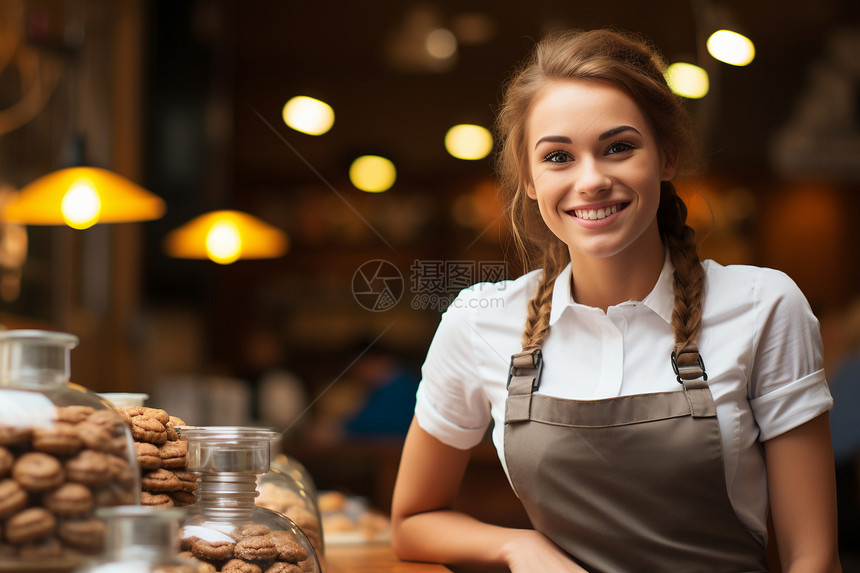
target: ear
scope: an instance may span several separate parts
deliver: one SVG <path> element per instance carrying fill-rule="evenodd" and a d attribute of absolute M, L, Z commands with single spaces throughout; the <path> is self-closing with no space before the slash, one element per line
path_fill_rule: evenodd
<path fill-rule="evenodd" d="M 661 155 L 661 170 L 660 175 L 661 181 L 669 181 L 673 179 L 677 172 L 678 156 L 677 152 L 663 152 Z"/>
<path fill-rule="evenodd" d="M 525 190 L 528 197 L 534 200 L 536 200 L 536 191 L 534 185 L 530 182 L 525 185 Z"/>

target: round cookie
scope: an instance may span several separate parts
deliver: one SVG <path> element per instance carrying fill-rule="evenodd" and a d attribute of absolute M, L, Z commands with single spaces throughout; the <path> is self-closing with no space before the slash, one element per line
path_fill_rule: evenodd
<path fill-rule="evenodd" d="M 99 551 L 103 547 L 106 530 L 106 526 L 103 520 L 95 518 L 87 518 L 89 519 L 69 520 L 65 520 L 60 523 L 57 531 L 60 539 L 66 544 L 74 548 L 87 552 Z"/>
<path fill-rule="evenodd" d="M 239 559 L 230 559 L 221 569 L 221 573 L 262 573 L 262 568 L 258 565 Z"/>
<path fill-rule="evenodd" d="M 169 469 L 185 469 L 187 462 L 187 441 L 168 441 L 163 445 L 158 448 L 158 455 L 160 459 L 160 466 Z"/>
<path fill-rule="evenodd" d="M 72 405 L 68 406 L 56 407 L 58 421 L 76 424 L 80 423 L 87 419 L 94 411 L 94 407 L 83 405 Z"/>
<path fill-rule="evenodd" d="M 168 495 L 164 493 L 153 493 L 146 491 L 142 491 L 140 495 L 140 504 L 144 506 L 163 508 L 168 508 L 176 506 L 174 500 Z"/>
<path fill-rule="evenodd" d="M 66 461 L 65 468 L 68 480 L 90 486 L 98 486 L 106 484 L 110 481 L 112 474 L 108 454 L 90 449 L 87 449 L 82 451 L 75 456 Z"/>
<path fill-rule="evenodd" d="M 134 440 L 152 443 L 158 446 L 163 445 L 167 440 L 167 434 L 165 426 L 159 421 L 153 418 L 142 416 L 131 417 L 132 433 Z"/>
<path fill-rule="evenodd" d="M 6 447 L 0 446 L 0 478 L 5 477 L 9 473 L 11 469 L 14 464 L 15 459 L 13 455 Z"/>
<path fill-rule="evenodd" d="M 171 471 L 162 468 L 142 475 L 141 482 L 142 488 L 147 491 L 154 492 L 159 492 L 182 491 L 182 485 L 178 477 Z"/>
<path fill-rule="evenodd" d="M 165 410 L 143 406 L 132 406 L 122 410 L 123 415 L 130 419 L 137 417 L 145 417 L 159 421 L 163 425 L 169 424 L 170 417 Z"/>
<path fill-rule="evenodd" d="M 277 561 L 267 568 L 264 573 L 303 573 L 303 569 L 296 564 Z"/>
<path fill-rule="evenodd" d="M 63 554 L 63 548 L 61 543 L 55 537 L 51 536 L 41 540 L 24 544 L 19 547 L 18 553 L 18 557 L 26 561 L 30 561 L 37 560 L 41 561 L 46 558 L 60 558 Z"/>
<path fill-rule="evenodd" d="M 196 558 L 211 562 L 224 561 L 232 558 L 235 545 L 233 542 L 224 540 L 207 541 L 199 538 L 192 543 L 191 552 Z"/>
<path fill-rule="evenodd" d="M 25 443 L 30 439 L 33 430 L 29 427 L 22 427 L 4 424 L 0 423 L 0 446 L 13 446 Z"/>
<path fill-rule="evenodd" d="M 67 482 L 58 488 L 47 493 L 43 497 L 43 505 L 57 516 L 73 516 L 86 514 L 92 510 L 94 506 L 94 501 L 92 491 L 87 487 L 78 483 Z"/>
<path fill-rule="evenodd" d="M 252 536 L 258 536 L 267 535 L 272 532 L 267 526 L 260 524 L 253 524 L 245 526 L 241 531 L 240 538 Z"/>
<path fill-rule="evenodd" d="M 179 490 L 191 493 L 195 492 L 197 489 L 197 477 L 194 473 L 178 470 L 173 470 L 172 472 L 179 482 Z"/>
<path fill-rule="evenodd" d="M 308 554 L 306 549 L 292 539 L 291 535 L 287 532 L 276 531 L 271 533 L 271 537 L 275 540 L 278 551 L 277 558 L 282 561 L 294 563 L 297 563 L 308 558 Z"/>
<path fill-rule="evenodd" d="M 68 422 L 58 422 L 48 427 L 38 427 L 33 429 L 32 438 L 32 446 L 35 450 L 53 454 L 73 454 L 80 450 L 82 446 L 82 441 L 76 425 Z"/>
<path fill-rule="evenodd" d="M 279 554 L 280 545 L 278 541 L 269 535 L 250 535 L 237 542 L 234 551 L 234 556 L 249 561 L 257 562 L 262 561 L 270 561 L 276 558 Z"/>
<path fill-rule="evenodd" d="M 6 537 L 7 541 L 15 545 L 19 545 L 37 540 L 48 536 L 52 534 L 56 528 L 57 524 L 55 517 L 47 509 L 39 507 L 34 507 L 23 510 L 9 518 L 6 524 Z"/>
<path fill-rule="evenodd" d="M 160 455 L 160 449 L 153 444 L 145 442 L 134 442 L 134 448 L 140 468 L 141 470 L 150 471 L 156 470 L 160 468 L 162 463 L 162 459 Z"/>
<path fill-rule="evenodd" d="M 171 492 L 167 492 L 167 495 L 173 500 L 175 507 L 184 507 L 189 505 L 193 505 L 196 501 L 196 497 L 194 493 L 187 492 L 183 491 L 173 491 Z"/>
<path fill-rule="evenodd" d="M 0 480 L 0 518 L 5 518 L 21 510 L 27 505 L 28 499 L 28 495 L 24 488 L 16 481 L 12 479 Z"/>
<path fill-rule="evenodd" d="M 12 469 L 12 476 L 25 490 L 32 492 L 40 492 L 56 487 L 64 481 L 64 474 L 62 465 L 58 459 L 51 455 L 40 452 L 28 452 L 18 458 Z"/>

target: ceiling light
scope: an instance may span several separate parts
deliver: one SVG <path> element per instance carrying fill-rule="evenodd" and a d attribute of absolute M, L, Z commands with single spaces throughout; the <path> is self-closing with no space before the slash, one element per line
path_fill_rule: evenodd
<path fill-rule="evenodd" d="M 229 264 L 240 259 L 255 259 L 276 258 L 282 256 L 287 252 L 289 241 L 286 233 L 275 227 L 266 223 L 251 215 L 240 211 L 220 210 L 200 215 L 167 234 L 164 240 L 165 251 L 170 257 L 192 259 L 208 259 L 221 264 Z"/>
<path fill-rule="evenodd" d="M 127 179 L 110 171 L 93 167 L 72 167 L 50 173 L 25 186 L 13 200 L 3 209 L 2 218 L 8 222 L 29 225 L 68 225 L 82 230 L 97 223 L 112 223 L 150 220 L 162 217 L 166 208 L 164 201 Z"/>

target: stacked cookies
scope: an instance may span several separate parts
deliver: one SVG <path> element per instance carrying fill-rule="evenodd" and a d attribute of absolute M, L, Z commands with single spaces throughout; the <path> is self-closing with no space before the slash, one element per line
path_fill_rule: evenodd
<path fill-rule="evenodd" d="M 114 410 L 99 410 L 83 405 L 55 407 L 56 413 L 48 423 L 26 427 L 0 424 L 0 560 L 16 557 L 28 561 L 41 561 L 97 554 L 103 549 L 105 522 L 95 517 L 94 509 L 100 506 L 134 504 L 137 498 L 137 469 L 134 465 L 127 423 Z"/>
<path fill-rule="evenodd" d="M 121 411 L 131 425 L 134 447 L 141 473 L 141 488 L 140 501 L 141 505 L 164 508 L 190 505 L 194 503 L 197 484 L 196 476 L 186 470 L 187 464 L 187 442 L 180 440 L 175 427 L 184 425 L 183 421 L 161 409 L 137 406 L 122 409 Z"/>
<path fill-rule="evenodd" d="M 194 557 L 202 561 L 210 567 L 209 571 L 227 573 L 302 573 L 316 571 L 316 565 L 306 549 L 294 540 L 289 532 L 272 531 L 264 525 L 255 524 L 244 527 L 240 532 L 230 534 L 207 528 L 205 532 L 196 527 L 198 535 L 181 537 L 181 546 L 184 551 L 180 556 L 187 557 Z M 198 536 L 202 533 L 206 538 Z"/>

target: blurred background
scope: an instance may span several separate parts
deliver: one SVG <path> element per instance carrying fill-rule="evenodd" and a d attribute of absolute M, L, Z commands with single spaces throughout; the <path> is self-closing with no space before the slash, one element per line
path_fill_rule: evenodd
<path fill-rule="evenodd" d="M 150 403 L 196 424 L 265 424 L 285 429 L 285 443 L 326 486 L 352 488 L 385 505 L 421 362 L 447 300 L 470 282 L 517 276 L 522 271 L 510 255 L 502 201 L 493 178 L 493 153 L 472 160 L 456 158 L 444 146 L 449 128 L 460 123 L 491 128 L 502 84 L 538 38 L 550 30 L 610 26 L 645 34 L 669 61 L 694 63 L 708 74 L 708 94 L 688 100 L 704 152 L 703 166 L 678 184 L 688 203 L 704 256 L 724 264 L 746 263 L 783 269 L 800 285 L 823 324 L 829 375 L 851 350 L 846 332 L 850 306 L 860 291 L 860 228 L 853 219 L 860 210 L 860 8 L 856 1 L 622 0 L 607 2 L 426 1 L 314 2 L 287 0 L 1 0 L 0 5 L 0 203 L 13 204 L 33 182 L 52 172 L 79 165 L 103 168 L 128 179 L 163 201 L 163 211 L 129 222 L 100 222 L 82 230 L 60 223 L 22 224 L 0 218 L 0 320 L 6 328 L 34 327 L 73 332 L 81 341 L 72 354 L 73 380 L 99 392 L 147 392 Z M 170 243 L 173 233 L 199 216 L 219 210 L 239 211 L 264 224 L 273 258 L 208 260 Z M 335 123 L 318 136 L 285 125 L 284 106 L 297 95 L 328 103 Z M 729 65 L 710 57 L 705 44 L 711 33 L 726 27 L 754 41 L 756 57 L 746 66 Z M 397 175 L 385 192 L 364 192 L 350 175 L 354 159 L 368 155 L 389 159 Z"/>

